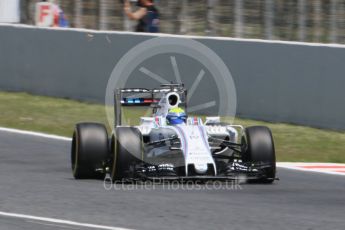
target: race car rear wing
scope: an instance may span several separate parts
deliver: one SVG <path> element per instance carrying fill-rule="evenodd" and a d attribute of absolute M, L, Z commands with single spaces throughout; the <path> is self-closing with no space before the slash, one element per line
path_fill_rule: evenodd
<path fill-rule="evenodd" d="M 151 90 L 138 88 L 128 88 L 126 89 L 119 89 L 119 90 L 121 94 L 120 101 L 121 99 L 121 105 L 124 106 L 133 106 L 131 105 L 140 106 L 148 106 L 154 102 L 156 102 L 156 100 L 152 97 L 154 96 Z M 124 97 L 125 94 L 132 94 L 129 96 Z"/>
<path fill-rule="evenodd" d="M 187 90 L 185 89 L 183 84 L 162 84 L 160 88 L 149 89 L 141 88 L 128 88 L 116 89 L 114 93 L 114 105 L 115 123 L 114 121 L 115 126 L 122 126 L 121 106 L 148 106 L 152 107 L 154 113 L 156 109 L 161 98 L 159 96 L 163 93 L 175 92 L 180 94 L 187 98 Z M 186 110 L 187 107 L 185 99 L 182 104 L 183 104 Z"/>
<path fill-rule="evenodd" d="M 153 103 L 157 103 L 160 101 L 152 98 L 122 98 L 121 103 L 122 106 L 132 106 L 130 105 L 137 106 L 149 106 Z"/>

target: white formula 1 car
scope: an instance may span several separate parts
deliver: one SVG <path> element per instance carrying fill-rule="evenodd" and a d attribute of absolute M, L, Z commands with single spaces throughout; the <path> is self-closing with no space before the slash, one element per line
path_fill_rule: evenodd
<path fill-rule="evenodd" d="M 104 125 L 96 123 L 80 123 L 76 125 L 73 137 L 71 152 L 71 159 L 73 175 L 76 179 L 104 178 L 106 174 L 114 181 L 163 178 L 168 179 L 203 179 L 207 180 L 218 179 L 236 179 L 245 177 L 249 180 L 261 183 L 272 183 L 275 179 L 276 170 L 275 151 L 271 132 L 267 127 L 257 126 L 244 128 L 238 125 L 231 125 L 221 122 L 219 117 L 207 117 L 203 120 L 199 117 L 187 117 L 185 123 L 177 125 L 169 125 L 166 118 L 169 110 L 182 105 L 187 111 L 186 99 L 187 93 L 182 84 L 166 84 L 156 89 L 141 89 L 137 88 L 117 89 L 115 93 L 115 125 L 113 134 L 109 137 Z M 141 123 L 137 126 L 122 126 L 122 108 L 130 106 L 151 106 L 153 111 L 152 116 L 138 118 Z M 144 97 L 133 97 L 134 94 L 148 95 Z"/>

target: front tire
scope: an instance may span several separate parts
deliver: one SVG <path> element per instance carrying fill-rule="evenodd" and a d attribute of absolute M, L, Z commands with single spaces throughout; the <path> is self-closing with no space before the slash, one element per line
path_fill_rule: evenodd
<path fill-rule="evenodd" d="M 262 126 L 253 126 L 245 129 L 245 141 L 246 141 L 243 158 L 244 162 L 248 162 L 256 164 L 266 164 L 269 166 L 263 170 L 266 175 L 258 180 L 254 180 L 254 182 L 265 183 L 271 183 L 274 181 L 276 173 L 276 161 L 274 143 L 273 139 L 272 134 L 269 128 Z"/>
<path fill-rule="evenodd" d="M 109 154 L 108 147 L 108 136 L 107 131 L 104 125 L 96 123 L 80 123 L 76 125 L 72 140 L 71 157 L 72 171 L 75 179 L 93 179 L 104 178 L 105 174 L 104 171 L 95 171 L 98 169 L 102 169 L 107 158 Z"/>
<path fill-rule="evenodd" d="M 134 171 L 131 167 L 143 161 L 143 142 L 141 132 L 137 128 L 131 127 L 117 127 L 115 131 L 115 136 L 112 137 L 113 163 L 111 170 L 111 178 L 113 182 L 121 180 L 133 176 Z"/>

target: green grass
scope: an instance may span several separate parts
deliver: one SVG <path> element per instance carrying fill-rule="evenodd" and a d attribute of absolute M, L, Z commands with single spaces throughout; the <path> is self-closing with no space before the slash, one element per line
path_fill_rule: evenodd
<path fill-rule="evenodd" d="M 104 106 L 95 104 L 81 103 L 77 101 L 47 97 L 30 95 L 25 93 L 14 93 L 0 92 L 0 126 L 20 129 L 37 131 L 65 136 L 71 136 L 74 128 L 75 123 L 85 121 L 92 121 L 105 123 L 106 121 Z"/>
<path fill-rule="evenodd" d="M 71 100 L 31 95 L 24 93 L 16 93 L 0 92 L 0 126 L 5 127 L 37 131 L 65 136 L 71 136 L 75 123 L 86 121 L 93 121 L 107 124 L 104 105 L 85 103 Z M 345 133 L 333 131 L 280 123 L 272 123 L 236 118 L 235 123 L 246 126 L 257 125 L 264 125 L 271 128 L 275 141 L 277 158 L 278 161 L 302 161 L 325 162 L 345 162 Z M 126 117 L 130 117 L 131 121 L 137 121 L 135 114 L 127 112 Z"/>

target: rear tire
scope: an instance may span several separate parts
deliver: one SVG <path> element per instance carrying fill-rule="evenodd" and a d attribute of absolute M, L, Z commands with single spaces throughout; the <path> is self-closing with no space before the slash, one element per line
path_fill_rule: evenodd
<path fill-rule="evenodd" d="M 143 161 L 143 144 L 141 132 L 137 128 L 131 127 L 118 127 L 115 131 L 115 136 L 112 137 L 113 160 L 113 164 L 111 170 L 111 178 L 113 182 L 121 180 L 127 178 L 133 177 L 134 170 L 131 167 Z"/>
<path fill-rule="evenodd" d="M 96 169 L 103 167 L 106 160 L 109 155 L 108 146 L 108 136 L 107 131 L 104 125 L 96 123 L 80 123 L 76 125 L 72 140 L 71 157 L 72 171 L 75 179 L 95 179 L 104 178 L 105 174 L 104 172 L 97 172 Z"/>
<path fill-rule="evenodd" d="M 244 162 L 259 163 L 269 164 L 269 167 L 265 169 L 265 177 L 258 180 L 254 180 L 253 182 L 266 183 L 271 183 L 274 181 L 276 173 L 276 161 L 274 143 L 270 129 L 266 127 L 262 126 L 253 126 L 245 129 L 246 149 L 243 150 L 244 152 L 243 158 Z"/>

